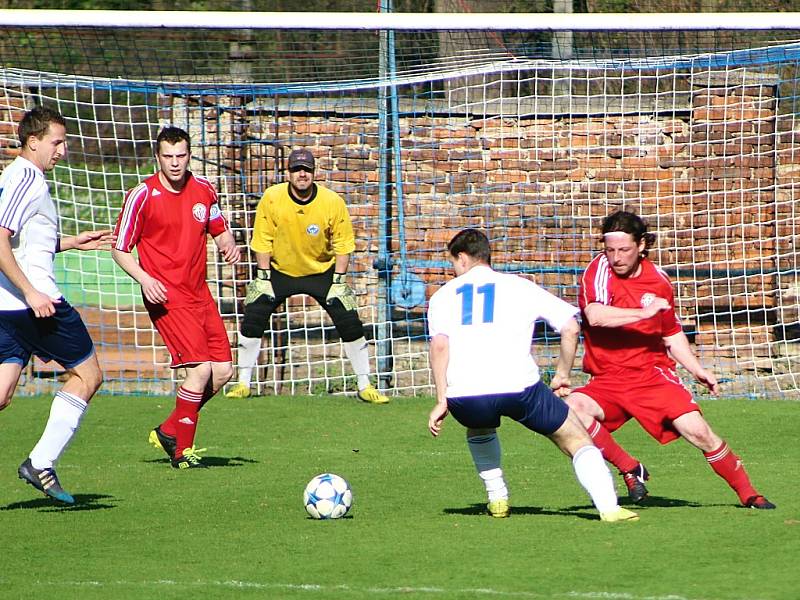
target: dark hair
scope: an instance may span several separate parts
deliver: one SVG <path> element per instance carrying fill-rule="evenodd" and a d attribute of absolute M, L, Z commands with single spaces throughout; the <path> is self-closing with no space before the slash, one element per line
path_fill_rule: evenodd
<path fill-rule="evenodd" d="M 641 255 L 646 257 L 655 239 L 655 235 L 647 231 L 648 227 L 647 223 L 634 213 L 626 211 L 618 211 L 605 217 L 602 224 L 602 234 L 613 232 L 622 232 L 631 235 L 638 245 L 644 239 L 645 245 Z"/>
<path fill-rule="evenodd" d="M 173 126 L 167 126 L 160 131 L 156 139 L 155 153 L 158 154 L 160 150 L 160 146 L 163 141 L 173 145 L 183 141 L 187 142 L 187 150 L 191 150 L 191 142 L 188 133 L 183 129 Z"/>
<path fill-rule="evenodd" d="M 64 118 L 58 111 L 44 107 L 37 106 L 25 113 L 18 126 L 18 138 L 24 148 L 30 136 L 33 136 L 40 140 L 47 134 L 51 123 L 60 124 L 66 128 L 66 122 Z"/>
<path fill-rule="evenodd" d="M 487 236 L 480 231 L 472 228 L 468 228 L 461 231 L 452 238 L 447 246 L 449 253 L 455 258 L 460 253 L 465 253 L 469 256 L 491 265 L 491 253 L 490 244 Z"/>

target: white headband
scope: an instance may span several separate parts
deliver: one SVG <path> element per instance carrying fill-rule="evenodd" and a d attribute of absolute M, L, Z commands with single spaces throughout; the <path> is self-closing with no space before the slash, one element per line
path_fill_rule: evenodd
<path fill-rule="evenodd" d="M 604 237 L 617 236 L 629 236 L 631 235 L 627 233 L 622 231 L 612 231 L 603 234 Z"/>

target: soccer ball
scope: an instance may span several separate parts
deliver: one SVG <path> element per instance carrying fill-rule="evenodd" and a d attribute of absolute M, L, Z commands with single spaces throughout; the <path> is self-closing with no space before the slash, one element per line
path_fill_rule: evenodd
<path fill-rule="evenodd" d="M 308 483 L 304 491 L 303 498 L 305 508 L 309 515 L 316 519 L 337 519 L 346 515 L 352 504 L 353 497 L 349 484 L 344 478 L 332 473 L 324 473 L 316 476 Z"/>

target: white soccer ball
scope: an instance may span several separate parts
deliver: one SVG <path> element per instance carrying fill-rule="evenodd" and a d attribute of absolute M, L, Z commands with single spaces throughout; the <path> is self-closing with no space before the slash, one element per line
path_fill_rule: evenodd
<path fill-rule="evenodd" d="M 352 504 L 353 496 L 348 482 L 338 475 L 331 473 L 324 473 L 316 476 L 308 483 L 304 491 L 303 498 L 305 508 L 309 515 L 316 519 L 335 519 L 340 518 L 347 514 Z"/>

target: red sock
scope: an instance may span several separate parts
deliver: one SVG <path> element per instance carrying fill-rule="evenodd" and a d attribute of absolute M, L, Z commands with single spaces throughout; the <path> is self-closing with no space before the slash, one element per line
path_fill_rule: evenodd
<path fill-rule="evenodd" d="M 174 438 L 176 434 L 177 408 L 171 412 L 171 413 L 167 419 L 159 426 L 160 430 L 165 434 Z"/>
<path fill-rule="evenodd" d="M 639 465 L 639 461 L 634 458 L 625 451 L 614 439 L 611 434 L 600 422 L 594 420 L 587 430 L 594 443 L 602 453 L 604 459 L 614 465 L 621 473 L 625 473 L 634 469 Z"/>
<path fill-rule="evenodd" d="M 203 392 L 192 392 L 180 386 L 176 400 L 175 419 L 176 443 L 177 447 L 175 459 L 183 456 L 183 450 L 194 446 L 194 440 L 197 424 L 199 407 L 203 396 Z"/>
<path fill-rule="evenodd" d="M 178 412 L 176 407 L 169 416 L 160 426 L 160 430 L 165 434 L 172 437 L 176 437 L 176 425 L 178 418 L 177 416 Z M 198 407 L 198 411 L 202 409 L 209 400 L 215 395 L 209 385 L 203 393 Z"/>
<path fill-rule="evenodd" d="M 728 484 L 737 494 L 742 504 L 745 504 L 749 498 L 758 495 L 757 491 L 753 488 L 748 475 L 739 457 L 732 452 L 727 444 L 723 441 L 722 445 L 717 449 L 713 451 L 703 453 L 706 459 L 713 470 L 728 483 Z"/>

